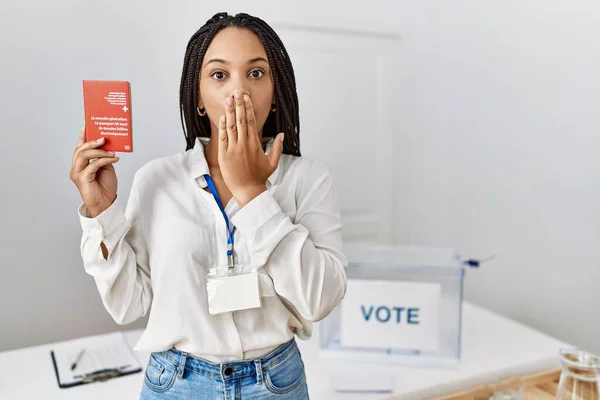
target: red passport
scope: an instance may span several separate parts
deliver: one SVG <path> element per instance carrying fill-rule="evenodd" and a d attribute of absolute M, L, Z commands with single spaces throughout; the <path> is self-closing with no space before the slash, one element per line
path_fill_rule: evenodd
<path fill-rule="evenodd" d="M 105 143 L 102 149 L 115 152 L 133 152 L 132 139 L 130 85 L 128 81 L 111 81 L 83 80 L 83 90 L 86 136 L 86 142 L 104 137 Z"/>

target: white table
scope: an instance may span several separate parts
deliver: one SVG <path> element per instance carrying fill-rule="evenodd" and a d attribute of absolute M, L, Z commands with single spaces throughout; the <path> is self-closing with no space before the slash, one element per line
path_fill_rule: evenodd
<path fill-rule="evenodd" d="M 451 369 L 420 368 L 392 365 L 350 363 L 321 357 L 318 351 L 317 328 L 315 337 L 305 342 L 297 340 L 305 363 L 310 395 L 313 400 L 358 399 L 425 399 L 471 387 L 478 384 L 493 381 L 500 378 L 534 372 L 558 367 L 558 350 L 567 344 L 520 324 L 469 303 L 465 303 L 463 310 L 463 361 L 459 367 Z M 0 400 L 42 399 L 51 400 L 84 399 L 88 400 L 123 399 L 137 399 L 143 382 L 143 373 L 118 378 L 102 383 L 96 383 L 65 389 L 58 388 L 49 353 L 55 345 L 49 344 L 0 353 Z M 361 379 L 377 376 L 392 376 L 395 380 L 395 392 L 391 395 L 343 394 L 332 392 L 331 379 L 336 376 L 354 377 Z M 141 334 L 140 330 L 126 332 L 126 336 L 132 347 Z M 139 353 L 138 357 L 142 366 L 146 364 L 149 354 Z"/>

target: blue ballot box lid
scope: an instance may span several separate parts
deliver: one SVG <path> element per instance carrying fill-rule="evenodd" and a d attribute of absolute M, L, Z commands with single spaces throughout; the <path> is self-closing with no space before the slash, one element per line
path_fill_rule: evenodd
<path fill-rule="evenodd" d="M 442 268 L 462 268 L 462 263 L 459 254 L 453 249 L 422 246 L 400 246 L 379 244 L 359 243 L 346 243 L 344 247 L 344 251 L 350 262 L 354 264 L 365 264 L 376 265 L 383 268 L 387 267 L 392 268 L 402 267 L 413 268 L 423 267 Z"/>
<path fill-rule="evenodd" d="M 461 320 L 463 293 L 464 267 L 460 257 L 454 249 L 416 246 L 399 246 L 363 243 L 346 243 L 345 253 L 349 260 L 348 277 L 348 286 L 345 298 L 331 315 L 321 322 L 319 329 L 319 342 L 322 355 L 350 360 L 437 366 L 452 366 L 460 363 L 461 349 Z"/>

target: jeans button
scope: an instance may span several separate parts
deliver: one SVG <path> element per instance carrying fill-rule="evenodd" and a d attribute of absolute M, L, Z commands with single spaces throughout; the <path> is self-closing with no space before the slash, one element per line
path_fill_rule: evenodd
<path fill-rule="evenodd" d="M 233 371 L 231 367 L 229 367 L 229 366 L 225 368 L 223 372 L 224 376 L 229 376 L 231 375 Z"/>

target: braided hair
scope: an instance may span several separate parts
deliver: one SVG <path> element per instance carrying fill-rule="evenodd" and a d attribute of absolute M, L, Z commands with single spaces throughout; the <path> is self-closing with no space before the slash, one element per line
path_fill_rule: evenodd
<path fill-rule="evenodd" d="M 243 13 L 233 16 L 226 13 L 217 13 L 190 38 L 186 50 L 180 84 L 180 114 L 182 126 L 187 144 L 186 150 L 193 148 L 197 137 L 211 137 L 211 131 L 210 122 L 207 116 L 199 116 L 197 112 L 200 72 L 203 60 L 210 43 L 218 32 L 228 27 L 236 27 L 249 30 L 259 38 L 267 54 L 274 82 L 274 91 L 277 108 L 275 112 L 270 113 L 263 127 L 263 138 L 274 137 L 281 132 L 285 133 L 283 148 L 283 153 L 300 157 L 299 138 L 299 109 L 294 72 L 290 58 L 281 40 L 272 28 L 264 21 L 256 17 Z"/>

